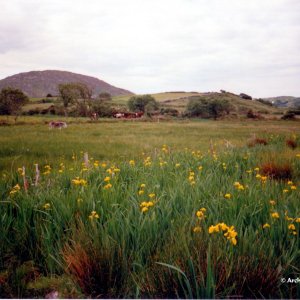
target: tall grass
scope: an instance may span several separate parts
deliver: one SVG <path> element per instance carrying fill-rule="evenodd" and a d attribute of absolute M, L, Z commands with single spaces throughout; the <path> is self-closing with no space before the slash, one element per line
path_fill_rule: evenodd
<path fill-rule="evenodd" d="M 174 150 L 168 146 L 140 156 L 133 161 L 120 160 L 116 163 L 90 158 L 89 166 L 82 164 L 82 152 L 68 153 L 49 168 L 41 165 L 41 179 L 36 187 L 34 167 L 28 167 L 25 172 L 30 187 L 24 191 L 22 170 L 4 173 L 0 181 L 0 230 L 1 234 L 0 251 L 0 278 L 4 283 L 0 289 L 0 296 L 24 297 L 30 286 L 41 278 L 52 278 L 56 276 L 66 276 L 72 279 L 76 288 L 87 297 L 100 298 L 134 297 L 163 298 L 221 298 L 232 296 L 251 298 L 298 297 L 296 284 L 282 284 L 280 278 L 299 278 L 299 186 L 300 157 L 285 146 L 283 135 L 269 139 L 267 146 L 241 147 L 217 151 L 207 143 L 204 151 L 190 149 Z M 276 180 L 261 173 L 261 165 L 275 154 L 293 169 L 293 178 Z M 238 237 L 236 245 L 226 238 L 223 231 L 209 233 L 209 227 L 219 223 L 234 227 Z M 205 207 L 204 217 L 199 217 L 196 212 Z M 12 286 L 17 287 L 14 293 L 8 290 Z M 24 268 L 30 262 L 31 268 Z"/>

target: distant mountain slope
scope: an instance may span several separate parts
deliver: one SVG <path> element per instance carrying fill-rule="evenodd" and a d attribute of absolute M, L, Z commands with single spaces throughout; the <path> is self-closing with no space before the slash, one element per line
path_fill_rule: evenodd
<path fill-rule="evenodd" d="M 279 97 L 275 97 L 265 98 L 263 99 L 273 103 L 273 105 L 277 106 L 278 107 L 296 107 L 300 106 L 300 97 L 286 96 L 277 96 Z"/>
<path fill-rule="evenodd" d="M 0 89 L 8 86 L 21 89 L 25 93 L 30 97 L 46 97 L 47 94 L 58 95 L 58 85 L 62 83 L 75 82 L 80 82 L 85 84 L 90 87 L 93 91 L 93 95 L 95 96 L 102 92 L 109 92 L 112 96 L 125 95 L 129 95 L 134 94 L 127 90 L 115 87 L 97 78 L 74 73 L 65 71 L 51 70 L 47 70 L 45 71 L 34 71 L 16 74 L 17 75 L 10 76 L 4 79 L 0 80 Z"/>

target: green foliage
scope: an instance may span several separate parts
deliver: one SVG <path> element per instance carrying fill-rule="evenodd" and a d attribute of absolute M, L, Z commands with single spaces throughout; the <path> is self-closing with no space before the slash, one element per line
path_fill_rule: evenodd
<path fill-rule="evenodd" d="M 82 166 L 82 154 L 66 152 L 64 158 L 59 158 L 50 168 L 40 164 L 41 176 L 38 185 L 30 184 L 26 193 L 23 187 L 23 175 L 16 168 L 0 179 L 0 214 L 1 218 L 0 227 L 1 236 L 0 279 L 7 295 L 12 290 L 19 299 L 26 296 L 35 289 L 48 291 L 51 286 L 58 289 L 62 284 L 49 278 L 64 275 L 75 280 L 74 288 L 78 285 L 86 298 L 225 298 L 236 295 L 242 298 L 297 298 L 295 286 L 280 284 L 280 278 L 299 278 L 299 271 L 296 267 L 299 261 L 299 223 L 293 221 L 297 235 L 291 234 L 289 227 L 291 221 L 286 219 L 286 214 L 294 220 L 299 216 L 299 191 L 292 188 L 287 181 L 264 180 L 258 177 L 261 158 L 285 158 L 285 136 L 269 136 L 268 145 L 263 147 L 226 149 L 211 152 L 208 143 L 201 153 L 196 149 L 176 150 L 165 146 L 160 150 L 148 153 L 131 163 L 127 159 L 116 163 L 90 157 L 89 167 Z M 237 233 L 237 245 L 232 245 L 222 231 L 209 234 L 209 226 L 222 222 L 234 227 Z M 26 171 L 26 179 L 32 184 L 36 178 L 32 164 Z M 294 155 L 289 161 L 296 171 L 300 166 L 300 159 Z M 140 209 L 145 201 L 153 201 L 147 212 Z M 196 212 L 202 208 L 206 209 L 204 218 L 199 218 Z M 78 177 L 86 181 L 86 185 L 73 182 Z M 20 184 L 20 190 L 10 193 L 16 184 Z M 74 156 L 72 162 L 64 160 L 69 156 Z M 245 189 L 237 189 L 237 180 Z M 278 212 L 279 218 L 272 218 L 273 212 Z M 262 228 L 265 223 L 271 224 L 269 228 Z M 228 193 L 232 194 L 229 199 L 223 196 Z M 109 180 L 111 187 L 105 188 Z M 288 193 L 283 193 L 283 189 L 288 189 Z M 193 171 L 193 184 L 190 178 Z M 299 176 L 292 179 L 297 182 Z M 276 201 L 272 205 L 270 199 Z M 33 295 L 44 296 L 39 293 Z"/>
<path fill-rule="evenodd" d="M 3 88 L 0 93 L 0 114 L 5 115 L 9 115 L 18 114 L 21 112 L 21 108 L 27 103 L 29 102 L 29 99 L 21 90 L 8 87 L 7 88 Z"/>
<path fill-rule="evenodd" d="M 84 99 L 82 100 L 90 99 L 92 95 L 92 91 L 90 90 L 88 86 L 82 83 L 67 83 L 65 84 L 61 84 L 58 86 L 59 92 L 59 96 L 62 101 L 65 108 L 65 109 L 71 104 L 80 100 L 78 99 Z"/>
<path fill-rule="evenodd" d="M 145 112 L 149 114 L 154 111 L 158 109 L 158 102 L 150 95 L 143 95 L 141 96 L 133 96 L 129 99 L 127 104 L 129 109 L 129 110 L 137 112 Z"/>
<path fill-rule="evenodd" d="M 114 111 L 110 103 L 104 102 L 100 100 L 94 100 L 91 107 L 92 112 L 97 113 L 98 116 L 101 117 L 112 117 Z"/>
<path fill-rule="evenodd" d="M 224 99 L 211 99 L 207 97 L 191 97 L 188 103 L 187 108 L 186 114 L 191 117 L 195 117 L 210 118 L 216 119 L 224 115 L 229 114 L 231 110 L 233 110 L 232 106 L 231 105 L 228 100 Z"/>
<path fill-rule="evenodd" d="M 107 92 L 103 92 L 99 94 L 98 99 L 101 101 L 111 101 L 112 99 L 111 94 Z"/>

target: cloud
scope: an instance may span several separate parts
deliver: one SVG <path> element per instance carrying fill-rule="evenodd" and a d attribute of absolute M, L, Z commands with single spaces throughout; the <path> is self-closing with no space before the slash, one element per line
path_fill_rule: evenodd
<path fill-rule="evenodd" d="M 31 1 L 11 0 L 5 2 L 0 13 L 0 61 L 1 65 L 0 78 L 16 73 L 36 69 L 62 69 L 94 76 L 118 86 L 142 93 L 170 90 L 218 90 L 222 88 L 238 92 L 247 92 L 257 97 L 283 94 L 300 95 L 299 81 L 300 41 L 300 3 L 296 0 L 257 0 L 247 1 L 229 0 L 225 1 L 217 0 L 151 0 L 119 0 L 61 1 L 57 0 Z"/>

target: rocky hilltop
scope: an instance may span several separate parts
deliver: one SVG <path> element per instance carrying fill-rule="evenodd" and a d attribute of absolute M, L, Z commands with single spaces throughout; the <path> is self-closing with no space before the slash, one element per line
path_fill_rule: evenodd
<path fill-rule="evenodd" d="M 129 95 L 134 93 L 127 90 L 115 87 L 97 78 L 65 71 L 51 70 L 46 70 L 44 71 L 33 71 L 22 73 L 7 77 L 7 78 L 0 80 L 0 89 L 10 86 L 11 87 L 20 89 L 30 97 L 46 97 L 47 94 L 58 95 L 58 85 L 63 83 L 76 82 L 80 82 L 86 84 L 93 92 L 93 97 L 103 92 L 109 92 L 112 96 L 123 95 Z"/>

